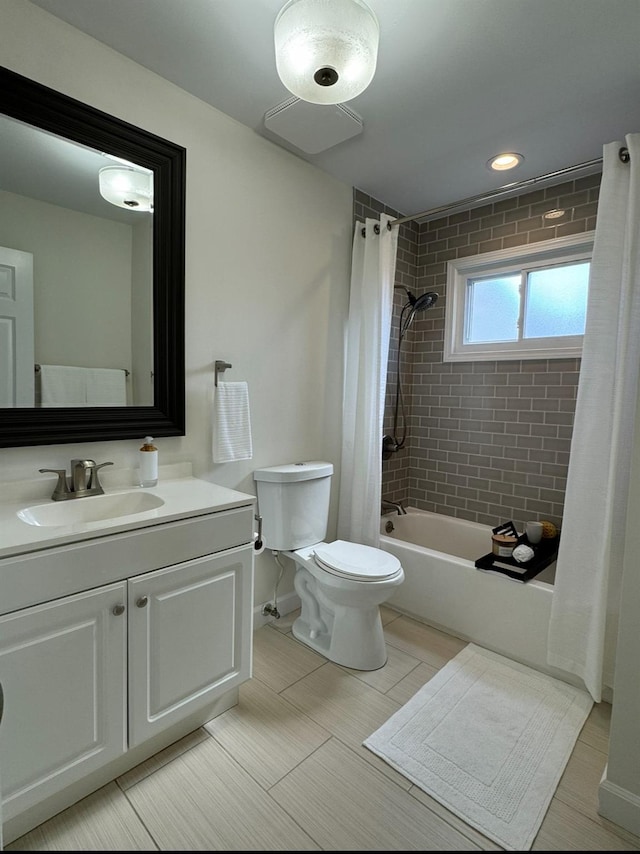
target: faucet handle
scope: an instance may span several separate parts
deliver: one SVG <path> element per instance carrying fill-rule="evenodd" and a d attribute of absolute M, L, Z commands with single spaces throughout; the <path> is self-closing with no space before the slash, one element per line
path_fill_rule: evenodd
<path fill-rule="evenodd" d="M 50 469 L 44 468 L 39 470 L 40 473 L 54 473 L 58 475 L 58 481 L 51 497 L 55 500 L 63 496 L 69 495 L 67 494 L 70 492 L 65 469 Z"/>
<path fill-rule="evenodd" d="M 91 488 L 103 493 L 103 488 L 99 480 L 98 470 L 106 466 L 115 464 L 111 461 L 107 461 L 99 464 L 94 463 L 92 467 Z"/>

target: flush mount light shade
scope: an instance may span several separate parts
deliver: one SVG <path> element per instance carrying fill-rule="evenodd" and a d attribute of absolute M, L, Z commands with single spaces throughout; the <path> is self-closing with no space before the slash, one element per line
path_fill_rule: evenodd
<path fill-rule="evenodd" d="M 319 104 L 334 104 L 346 102 L 364 91 L 373 78 L 376 68 L 379 37 L 378 21 L 371 9 L 361 0 L 290 0 L 281 10 L 276 19 L 274 30 L 277 71 L 283 83 L 292 94 L 304 101 Z"/>
<path fill-rule="evenodd" d="M 505 152 L 491 158 L 487 163 L 487 167 L 495 171 L 504 171 L 512 169 L 520 165 L 524 161 L 524 157 L 520 154 L 513 152 Z"/>
<path fill-rule="evenodd" d="M 124 166 L 109 166 L 99 169 L 99 185 L 100 195 L 107 201 L 114 205 L 131 210 L 149 212 L 153 207 L 153 174 L 149 171 L 144 171 Z"/>

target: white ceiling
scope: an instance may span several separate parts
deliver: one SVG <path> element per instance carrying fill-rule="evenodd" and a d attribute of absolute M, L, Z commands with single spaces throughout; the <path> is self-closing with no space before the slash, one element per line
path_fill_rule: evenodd
<path fill-rule="evenodd" d="M 640 0 L 368 0 L 380 23 L 380 48 L 376 75 L 368 89 L 346 105 L 363 119 L 364 132 L 321 153 L 309 156 L 281 141 L 285 147 L 336 177 L 364 191 L 402 213 L 411 214 L 489 191 L 508 183 L 530 179 L 601 157 L 603 144 L 640 130 Z M 261 134 L 278 141 L 264 126 L 264 113 L 291 97 L 276 74 L 273 44 L 273 22 L 285 0 L 31 0 L 35 4 L 131 58 Z M 526 162 L 510 173 L 490 173 L 485 161 L 502 150 L 523 153 Z"/>

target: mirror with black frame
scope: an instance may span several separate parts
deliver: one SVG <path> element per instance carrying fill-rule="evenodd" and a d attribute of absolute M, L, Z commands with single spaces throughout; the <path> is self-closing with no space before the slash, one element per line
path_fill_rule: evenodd
<path fill-rule="evenodd" d="M 0 447 L 112 440 L 153 436 L 185 435 L 184 344 L 185 149 L 0 66 Z"/>

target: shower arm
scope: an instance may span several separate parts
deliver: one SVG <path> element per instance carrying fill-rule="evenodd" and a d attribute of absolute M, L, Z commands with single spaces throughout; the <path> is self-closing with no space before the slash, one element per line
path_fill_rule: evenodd
<path fill-rule="evenodd" d="M 401 289 L 405 291 L 407 295 L 409 303 L 412 305 L 414 305 L 416 301 L 416 297 L 406 286 L 398 284 L 394 284 L 394 289 Z"/>

